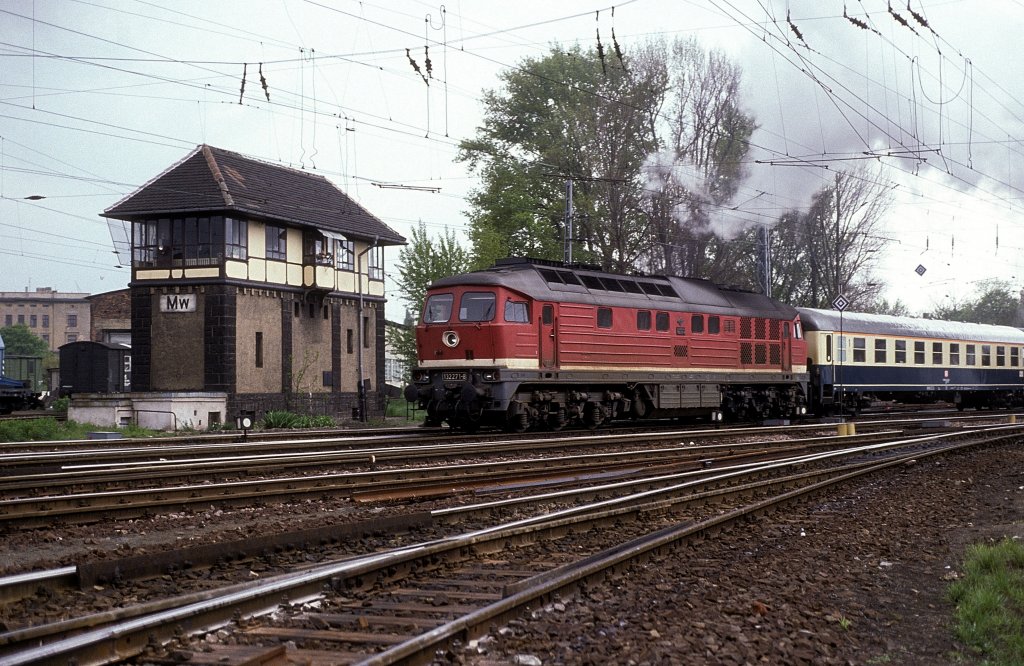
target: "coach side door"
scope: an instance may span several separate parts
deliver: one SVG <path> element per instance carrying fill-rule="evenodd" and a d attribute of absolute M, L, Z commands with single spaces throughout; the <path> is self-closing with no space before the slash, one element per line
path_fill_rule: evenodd
<path fill-rule="evenodd" d="M 539 342 L 540 362 L 541 368 L 551 368 L 556 366 L 556 326 L 554 308 L 554 304 L 544 304 L 542 307 L 541 316 L 539 322 Z"/>

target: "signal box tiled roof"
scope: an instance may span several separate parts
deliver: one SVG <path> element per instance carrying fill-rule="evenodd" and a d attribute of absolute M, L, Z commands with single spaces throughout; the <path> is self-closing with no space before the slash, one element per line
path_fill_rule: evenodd
<path fill-rule="evenodd" d="M 226 214 L 234 212 L 250 218 L 338 232 L 352 238 L 377 239 L 380 245 L 405 244 L 405 239 L 322 176 L 301 170 L 281 166 L 204 144 L 199 146 L 186 157 L 104 212 L 103 217 L 128 220 L 147 217 L 220 212 Z"/>

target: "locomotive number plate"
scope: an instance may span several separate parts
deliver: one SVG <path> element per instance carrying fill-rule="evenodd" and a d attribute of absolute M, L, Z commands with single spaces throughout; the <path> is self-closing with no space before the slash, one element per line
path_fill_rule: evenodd
<path fill-rule="evenodd" d="M 467 379 L 467 376 L 465 372 L 442 372 L 442 379 L 445 381 L 463 381 Z"/>

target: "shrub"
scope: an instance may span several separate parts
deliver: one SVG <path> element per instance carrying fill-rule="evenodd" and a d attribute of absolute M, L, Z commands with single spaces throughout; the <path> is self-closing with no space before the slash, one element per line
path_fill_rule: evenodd
<path fill-rule="evenodd" d="M 260 424 L 263 428 L 293 428 L 297 427 L 301 417 L 294 413 L 286 411 L 269 411 L 264 414 Z"/>

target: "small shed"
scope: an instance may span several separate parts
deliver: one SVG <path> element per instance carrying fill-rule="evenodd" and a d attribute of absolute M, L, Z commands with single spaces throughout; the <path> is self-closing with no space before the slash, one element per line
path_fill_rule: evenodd
<path fill-rule="evenodd" d="M 76 393 L 112 393 L 127 392 L 131 390 L 131 347 L 125 344 L 88 341 L 76 341 L 59 347 L 61 393 L 64 395 Z"/>

